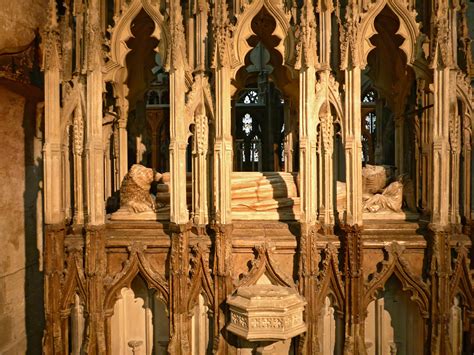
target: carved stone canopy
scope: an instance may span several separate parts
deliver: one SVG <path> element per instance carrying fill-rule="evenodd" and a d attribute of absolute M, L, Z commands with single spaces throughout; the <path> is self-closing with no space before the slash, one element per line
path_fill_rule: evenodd
<path fill-rule="evenodd" d="M 304 308 L 307 303 L 294 289 L 282 286 L 270 285 L 252 285 L 254 286 L 241 287 L 237 289 L 236 293 L 228 298 L 227 302 L 230 307 L 230 322 L 227 328 L 229 331 L 249 341 L 276 341 L 289 339 L 306 331 L 306 326 L 303 320 L 303 314 Z"/>

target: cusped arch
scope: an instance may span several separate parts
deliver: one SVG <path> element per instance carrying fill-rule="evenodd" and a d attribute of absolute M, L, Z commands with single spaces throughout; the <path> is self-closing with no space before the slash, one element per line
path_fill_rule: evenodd
<path fill-rule="evenodd" d="M 474 309 L 474 292 L 472 287 L 473 281 L 472 283 L 471 271 L 469 266 L 470 262 L 467 249 L 463 246 L 457 248 L 457 256 L 453 272 L 450 282 L 450 300 L 453 300 L 455 296 L 459 294 L 462 298 L 464 304 L 468 306 L 471 310 Z"/>
<path fill-rule="evenodd" d="M 465 107 L 465 111 L 464 113 L 470 116 L 472 112 L 473 108 L 473 99 L 472 101 L 473 92 L 472 88 L 467 77 L 466 77 L 461 73 L 457 74 L 456 87 L 456 95 L 462 102 Z"/>
<path fill-rule="evenodd" d="M 318 298 L 319 304 L 324 304 L 324 299 L 330 294 L 333 298 L 333 306 L 342 311 L 344 307 L 345 294 L 344 287 L 338 266 L 338 262 L 337 253 L 334 247 L 330 246 L 325 249 L 326 258 L 323 261 L 323 268 L 318 278 Z"/>
<path fill-rule="evenodd" d="M 123 287 L 131 288 L 131 284 L 134 278 L 139 274 L 142 276 L 148 287 L 159 291 L 162 298 L 167 305 L 169 302 L 169 290 L 166 280 L 157 272 L 152 268 L 143 252 L 139 251 L 140 252 L 132 252 L 122 271 L 116 275 L 106 293 L 104 304 L 107 312 L 111 315 L 113 312 L 113 308 L 115 304 L 116 300 L 120 298 L 120 293 Z"/>
<path fill-rule="evenodd" d="M 192 261 L 192 269 L 191 286 L 188 295 L 187 303 L 188 305 L 188 310 L 192 310 L 196 303 L 198 299 L 200 294 L 204 294 L 208 301 L 208 305 L 210 309 L 214 309 L 214 290 L 213 281 L 209 271 L 208 263 L 207 259 L 203 257 L 204 250 L 198 249 L 194 251 L 196 255 Z"/>
<path fill-rule="evenodd" d="M 399 19 L 400 26 L 396 34 L 401 35 L 405 40 L 399 48 L 406 54 L 408 64 L 412 66 L 416 59 L 417 43 L 420 32 L 419 25 L 416 21 L 416 11 L 410 12 L 404 4 L 398 0 L 381 0 L 371 5 L 367 13 L 363 15 L 359 28 L 358 35 L 358 40 L 355 47 L 358 54 L 358 58 L 362 69 L 366 67 L 368 54 L 374 47 L 370 41 L 370 38 L 377 33 L 375 26 L 375 19 L 387 5 Z"/>
<path fill-rule="evenodd" d="M 238 71 L 245 63 L 245 58 L 247 54 L 252 48 L 247 41 L 254 33 L 251 27 L 252 20 L 264 7 L 277 23 L 273 34 L 282 40 L 279 43 L 275 48 L 282 56 L 283 60 L 283 65 L 289 67 L 294 62 L 295 52 L 295 40 L 293 30 L 290 24 L 291 15 L 284 12 L 282 0 L 256 0 L 251 3 L 246 5 L 244 10 L 238 17 L 236 27 L 233 34 L 233 78 Z"/>
<path fill-rule="evenodd" d="M 393 253 L 389 252 L 389 260 L 383 262 L 384 266 L 380 272 L 375 274 L 374 278 L 366 285 L 363 304 L 364 309 L 368 308 L 369 303 L 375 299 L 378 292 L 383 290 L 388 279 L 393 275 L 395 275 L 402 285 L 403 291 L 407 291 L 411 292 L 411 299 L 416 302 L 423 318 L 427 318 L 429 315 L 429 305 L 430 293 L 428 288 L 420 278 L 416 277 L 414 273 L 410 269 L 408 264 L 398 252 Z"/>
<path fill-rule="evenodd" d="M 342 103 L 340 94 L 337 88 L 334 88 L 331 84 L 329 87 L 328 94 L 328 98 L 330 103 L 334 109 L 337 116 L 337 120 L 339 125 L 341 126 L 341 130 L 343 129 L 344 115 L 344 111 Z"/>
<path fill-rule="evenodd" d="M 273 248 L 270 248 L 266 245 L 258 245 L 253 248 L 257 254 L 255 259 L 251 261 L 251 266 L 249 272 L 247 273 L 241 278 L 236 286 L 238 287 L 255 285 L 262 275 L 266 275 L 272 284 L 296 289 L 296 286 L 292 279 L 282 272 L 277 264 L 270 255 Z"/>
<path fill-rule="evenodd" d="M 122 14 L 115 21 L 115 25 L 110 31 L 111 35 L 109 56 L 110 60 L 105 64 L 105 81 L 110 81 L 120 83 L 124 83 L 127 77 L 126 58 L 131 49 L 127 45 L 127 41 L 134 36 L 131 31 L 131 24 L 141 10 L 145 11 L 155 24 L 154 32 L 150 36 L 158 40 L 158 46 L 157 50 L 163 58 L 163 63 L 166 63 L 167 50 L 170 40 L 170 32 L 165 24 L 165 20 L 159 9 L 159 4 L 152 5 L 149 0 L 133 0 L 122 8 Z"/>
<path fill-rule="evenodd" d="M 85 303 L 87 302 L 86 280 L 82 266 L 82 257 L 79 256 L 81 252 L 74 252 L 69 255 L 67 262 L 67 274 L 66 278 L 62 292 L 61 305 L 61 310 L 67 310 L 74 302 L 74 298 L 77 293 L 80 299 Z"/>

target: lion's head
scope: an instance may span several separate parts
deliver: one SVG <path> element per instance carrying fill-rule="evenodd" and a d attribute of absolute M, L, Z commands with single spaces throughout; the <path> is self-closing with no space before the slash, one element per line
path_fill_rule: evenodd
<path fill-rule="evenodd" d="M 155 208 L 155 203 L 154 199 L 150 193 L 151 184 L 154 180 L 158 180 L 161 176 L 158 172 L 156 175 L 152 169 L 139 164 L 134 164 L 124 178 L 120 190 L 120 204 L 121 208 L 126 208 L 136 213 L 148 211 L 153 211 Z"/>

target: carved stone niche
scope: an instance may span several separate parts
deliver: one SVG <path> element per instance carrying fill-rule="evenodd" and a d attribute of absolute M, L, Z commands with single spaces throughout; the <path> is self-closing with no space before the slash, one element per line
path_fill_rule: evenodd
<path fill-rule="evenodd" d="M 227 327 L 229 331 L 249 341 L 258 341 L 262 342 L 281 341 L 289 339 L 306 331 L 306 326 L 303 320 L 303 314 L 304 308 L 307 302 L 298 294 L 296 290 L 283 286 L 269 285 L 252 285 L 238 288 L 235 294 L 230 296 L 227 300 L 230 310 L 230 322 Z"/>

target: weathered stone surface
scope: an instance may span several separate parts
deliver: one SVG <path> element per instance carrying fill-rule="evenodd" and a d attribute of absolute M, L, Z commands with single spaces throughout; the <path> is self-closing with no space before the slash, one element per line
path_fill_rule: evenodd
<path fill-rule="evenodd" d="M 27 48 L 34 39 L 37 31 L 44 23 L 47 17 L 47 0 L 19 0 L 15 1 L 5 0 L 0 0 L 0 7 L 3 11 L 0 11 L 0 54 L 13 53 L 17 53 Z"/>
<path fill-rule="evenodd" d="M 235 294 L 229 297 L 227 301 L 230 307 L 231 316 L 230 314 L 231 321 L 227 328 L 231 332 L 250 341 L 265 341 L 284 340 L 289 339 L 306 331 L 306 327 L 303 318 L 303 313 L 306 302 L 295 290 L 287 287 L 272 285 L 254 285 L 246 287 L 240 287 Z"/>
<path fill-rule="evenodd" d="M 24 162 L 24 149 L 23 145 L 24 137 L 22 126 L 25 99 L 0 86 L 0 115 L 1 119 L 0 136 L 3 143 L 0 159 L 0 193 L 3 201 L 0 205 L 0 228 L 1 232 L 0 243 L 1 256 L 0 261 L 0 328 L 2 329 L 0 337 L 0 352 L 8 349 L 26 336 L 25 324 L 17 323 L 17 319 L 24 319 L 25 315 L 24 304 L 25 261 L 24 232 L 24 226 L 23 221 L 25 212 L 23 206 L 24 178 L 25 171 L 23 163 L 13 166 L 12 162 Z"/>
<path fill-rule="evenodd" d="M 39 272 L 36 225 L 36 204 L 37 198 L 39 170 L 33 153 L 34 107 L 28 104 L 24 97 L 0 85 L 0 139 L 2 143 L 2 153 L 0 157 L 0 193 L 2 197 L 0 207 L 0 353 L 25 354 L 27 342 L 36 342 L 39 346 L 42 332 L 42 278 Z M 31 319 L 28 325 L 26 319 Z"/>

